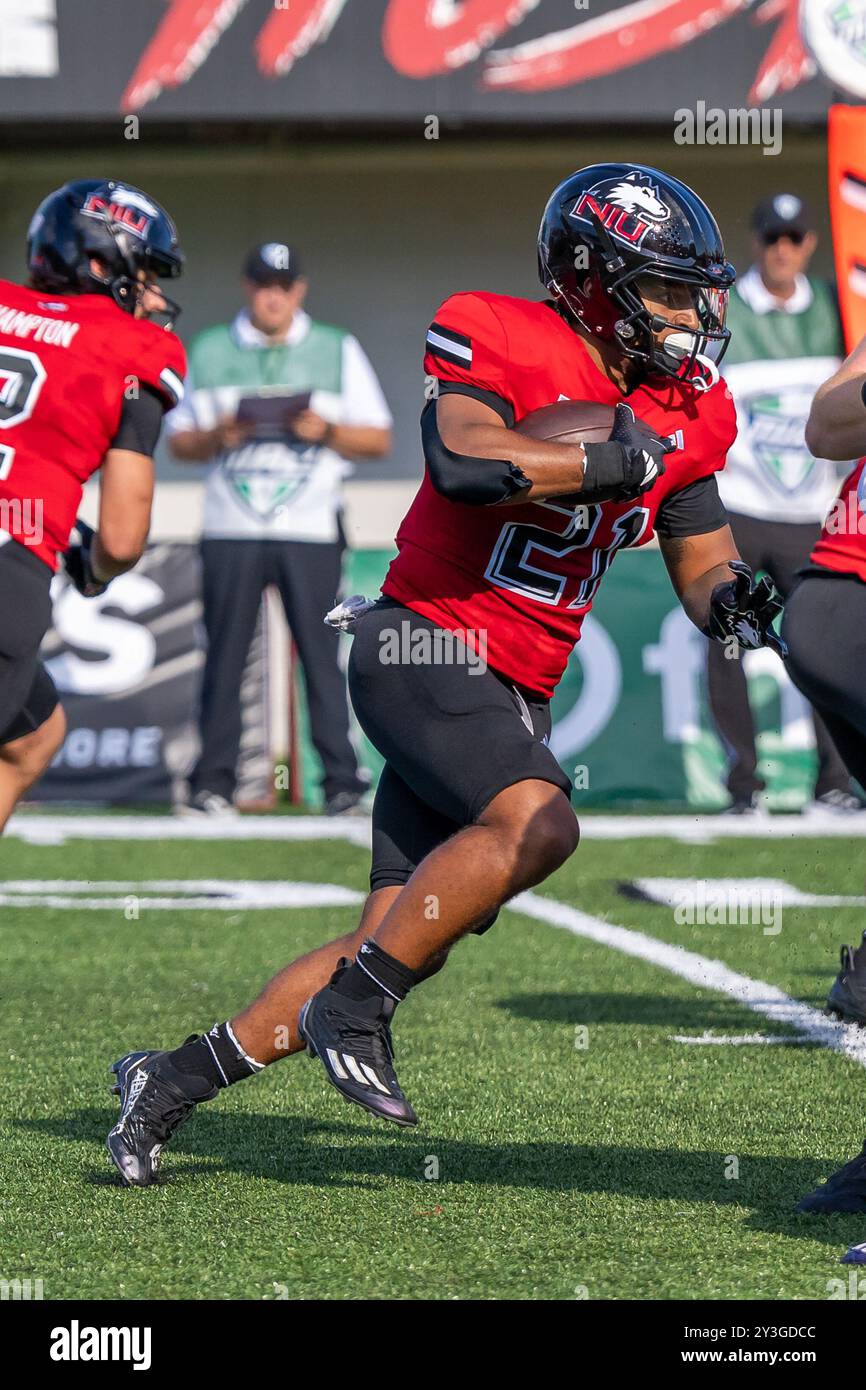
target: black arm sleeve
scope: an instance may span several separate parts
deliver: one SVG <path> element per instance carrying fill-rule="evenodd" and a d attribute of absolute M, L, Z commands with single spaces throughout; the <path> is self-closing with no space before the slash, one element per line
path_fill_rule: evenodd
<path fill-rule="evenodd" d="M 509 402 L 492 391 L 466 383 L 456 381 L 440 380 L 438 383 L 437 396 L 448 394 L 462 394 L 479 401 L 495 411 L 500 416 L 507 428 L 513 428 L 515 421 L 514 410 Z"/>
<path fill-rule="evenodd" d="M 452 501 L 476 505 L 493 505 L 506 500 L 523 490 L 531 488 L 531 482 L 517 465 L 506 459 L 477 458 L 456 453 L 447 448 L 440 436 L 437 419 L 437 402 L 433 400 L 428 402 L 421 415 L 421 434 L 424 457 L 431 484 L 436 491 Z"/>
<path fill-rule="evenodd" d="M 139 397 L 125 400 L 118 428 L 110 447 L 125 450 L 152 457 L 158 441 L 166 406 L 165 399 L 149 386 L 143 385 Z"/>
<path fill-rule="evenodd" d="M 728 517 L 718 491 L 716 479 L 714 474 L 689 484 L 663 501 L 656 518 L 655 529 L 660 536 L 673 539 L 708 533 L 719 529 L 727 524 Z"/>

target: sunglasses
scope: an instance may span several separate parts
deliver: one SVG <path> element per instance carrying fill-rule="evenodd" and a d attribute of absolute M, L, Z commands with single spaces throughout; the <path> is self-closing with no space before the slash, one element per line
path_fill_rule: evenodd
<path fill-rule="evenodd" d="M 766 246 L 774 246 L 781 240 L 786 239 L 796 246 L 802 245 L 806 235 L 804 232 L 795 230 L 766 233 L 761 237 L 762 243 Z"/>

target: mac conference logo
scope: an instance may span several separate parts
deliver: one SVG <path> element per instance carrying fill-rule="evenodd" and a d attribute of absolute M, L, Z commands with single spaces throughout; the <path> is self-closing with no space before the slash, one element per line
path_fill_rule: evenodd
<path fill-rule="evenodd" d="M 816 461 L 805 444 L 805 425 L 811 401 L 808 390 L 792 388 L 780 391 L 759 391 L 740 399 L 738 409 L 745 418 L 745 435 L 753 453 L 776 487 L 792 496 L 811 480 Z"/>
<path fill-rule="evenodd" d="M 866 0 L 802 0 L 800 14 L 800 27 L 804 44 L 820 70 L 834 85 L 859 98 L 866 98 Z"/>

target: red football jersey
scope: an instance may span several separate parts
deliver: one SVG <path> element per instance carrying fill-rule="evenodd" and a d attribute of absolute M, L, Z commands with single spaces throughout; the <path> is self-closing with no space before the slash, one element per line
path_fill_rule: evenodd
<path fill-rule="evenodd" d="M 182 398 L 186 364 L 184 349 L 178 337 L 147 320 L 136 320 L 103 294 L 61 296 L 0 280 L 0 528 L 25 544 L 54 570 L 75 522 L 84 483 L 101 465 L 119 426 L 125 394 L 138 385 L 147 385 L 162 395 L 168 409 Z"/>
<path fill-rule="evenodd" d="M 812 553 L 811 560 L 820 566 L 843 573 L 852 573 L 866 583 L 866 459 L 860 461 L 846 479 L 837 498 L 830 509 L 820 537 Z"/>
<path fill-rule="evenodd" d="M 523 686 L 549 697 L 560 679 L 601 580 L 619 548 L 644 544 L 652 537 L 659 506 L 671 494 L 721 468 L 736 434 L 736 412 L 724 381 L 702 393 L 673 379 L 642 386 L 627 397 L 636 415 L 662 435 L 674 437 L 678 448 L 665 457 L 666 472 L 636 501 L 587 505 L 557 499 L 505 507 L 459 504 L 436 493 L 426 474 L 396 537 L 399 551 L 386 576 L 382 591 L 445 628 L 469 633 L 467 640 L 478 649 L 473 633 L 482 632 L 489 666 Z M 549 304 L 487 293 L 462 293 L 444 301 L 428 334 L 424 371 L 442 381 L 461 383 L 503 399 L 513 411 L 515 423 L 532 411 L 566 398 L 614 405 L 625 397 L 594 364 L 581 339 Z"/>

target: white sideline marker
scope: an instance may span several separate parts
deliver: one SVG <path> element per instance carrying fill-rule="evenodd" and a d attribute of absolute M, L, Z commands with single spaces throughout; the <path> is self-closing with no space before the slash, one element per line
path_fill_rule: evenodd
<path fill-rule="evenodd" d="M 61 845 L 70 840 L 151 840 L 288 841 L 334 839 L 369 848 L 372 827 L 368 816 L 344 817 L 245 814 L 237 818 L 124 815 L 65 815 L 28 811 L 12 816 L 4 835 L 40 845 Z M 709 844 L 726 839 L 866 838 L 866 813 L 847 815 L 822 814 L 765 816 L 746 818 L 709 815 L 639 816 L 581 815 L 578 808 L 582 840 L 612 840 L 658 838 L 693 844 Z"/>
<path fill-rule="evenodd" d="M 820 1044 L 866 1067 L 866 1032 L 853 1024 L 845 1025 L 833 1022 L 815 1008 L 793 999 L 777 987 L 735 972 L 723 963 L 630 929 L 604 922 L 558 901 L 528 892 L 517 895 L 507 906 L 513 910 L 666 970 L 700 988 L 723 994 L 775 1023 L 790 1027 L 807 1040 Z"/>

